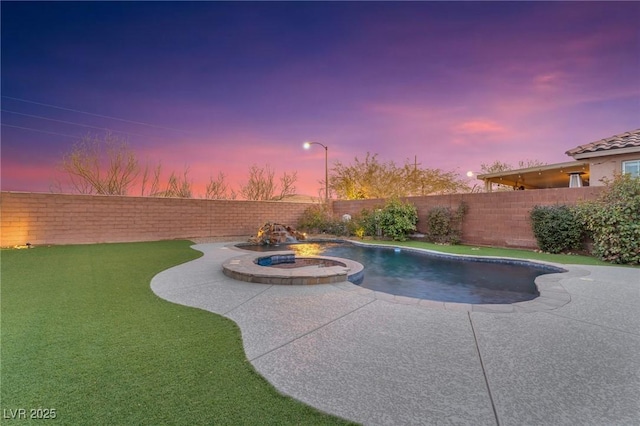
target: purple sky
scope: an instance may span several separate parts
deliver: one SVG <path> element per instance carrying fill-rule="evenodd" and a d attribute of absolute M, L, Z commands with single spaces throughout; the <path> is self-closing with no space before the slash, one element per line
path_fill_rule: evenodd
<path fill-rule="evenodd" d="M 416 156 L 421 167 L 457 171 L 461 174 L 497 160 L 517 165 L 519 160 L 534 159 L 549 163 L 571 161 L 563 152 L 576 146 L 640 127 L 640 2 L 331 2 L 235 3 L 201 2 L 91 2 L 2 2 L 2 190 L 49 191 L 57 163 L 81 136 L 105 128 L 126 137 L 140 159 L 180 172 L 188 165 L 197 196 L 209 178 L 223 172 L 234 189 L 245 183 L 250 165 L 270 165 L 279 174 L 298 171 L 297 192 L 317 196 L 324 174 L 324 150 L 316 145 L 308 152 L 302 149 L 303 140 L 319 141 L 329 147 L 329 164 L 338 161 L 347 164 L 369 152 L 400 165 Z"/>

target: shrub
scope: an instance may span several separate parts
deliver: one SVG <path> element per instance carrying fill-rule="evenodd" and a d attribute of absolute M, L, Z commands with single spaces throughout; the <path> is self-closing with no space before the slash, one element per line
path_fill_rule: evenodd
<path fill-rule="evenodd" d="M 312 233 L 316 233 L 327 232 L 327 230 L 330 226 L 330 222 L 333 220 L 327 204 L 314 204 L 306 209 L 303 213 L 298 223 L 297 229 Z"/>
<path fill-rule="evenodd" d="M 429 210 L 426 219 L 428 229 L 427 234 L 427 239 L 432 242 L 447 244 L 457 244 L 461 241 L 462 228 L 462 221 L 468 209 L 466 203 L 461 203 L 455 211 L 448 207 L 438 206 Z"/>
<path fill-rule="evenodd" d="M 608 181 L 606 189 L 597 201 L 584 203 L 579 206 L 579 216 L 594 241 L 594 254 L 602 260 L 620 264 L 640 264 L 640 178 L 634 178 L 627 174 L 616 176 L 613 181 Z"/>
<path fill-rule="evenodd" d="M 412 203 L 404 203 L 397 199 L 390 199 L 377 216 L 379 217 L 379 225 L 383 234 L 397 241 L 403 241 L 407 240 L 407 234 L 411 231 L 415 231 L 418 217 L 417 213 L 417 209 Z"/>
<path fill-rule="evenodd" d="M 362 234 L 361 238 L 365 236 L 377 236 L 379 231 L 381 232 L 380 225 L 380 221 L 379 217 L 382 210 L 382 208 L 378 208 L 373 210 L 364 209 L 357 215 L 353 219 L 354 224 L 357 231 L 356 235 L 360 236 Z"/>
<path fill-rule="evenodd" d="M 554 206 L 535 206 L 530 214 L 531 221 L 534 235 L 536 238 L 538 246 L 542 251 L 552 253 L 559 253 L 572 250 L 578 250 L 582 248 L 582 242 L 584 234 L 584 227 L 577 216 L 576 209 L 565 205 L 556 205 Z"/>
<path fill-rule="evenodd" d="M 324 204 L 318 204 L 308 207 L 304 212 L 298 222 L 298 229 L 310 233 L 324 233 L 339 236 L 346 236 L 351 235 L 354 231 L 355 224 L 350 223 L 353 221 L 345 221 L 340 218 L 333 217 L 328 207 Z"/>
<path fill-rule="evenodd" d="M 326 222 L 324 231 L 328 234 L 339 236 L 350 236 L 351 232 L 350 222 L 345 221 L 340 218 L 332 218 Z"/>

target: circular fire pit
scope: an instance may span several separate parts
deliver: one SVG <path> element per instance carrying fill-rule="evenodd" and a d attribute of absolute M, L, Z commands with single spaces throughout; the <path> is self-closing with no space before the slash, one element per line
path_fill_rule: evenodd
<path fill-rule="evenodd" d="M 325 256 L 296 258 L 293 251 L 282 251 L 280 252 L 271 252 L 267 255 L 256 253 L 230 259 L 223 264 L 223 273 L 231 278 L 247 282 L 286 285 L 299 285 L 328 284 L 349 281 L 353 283 L 358 283 L 362 281 L 364 268 L 361 264 L 352 260 Z"/>

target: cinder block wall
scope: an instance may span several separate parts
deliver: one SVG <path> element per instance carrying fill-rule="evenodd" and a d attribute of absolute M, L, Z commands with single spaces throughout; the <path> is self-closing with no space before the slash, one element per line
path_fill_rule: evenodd
<path fill-rule="evenodd" d="M 310 204 L 304 203 L 240 201 L 107 196 L 1 192 L 0 197 L 0 246 L 4 247 L 24 244 L 29 241 L 33 245 L 147 241 L 169 239 L 204 237 L 249 236 L 254 235 L 262 224 L 267 221 L 296 225 L 300 216 Z"/>
<path fill-rule="evenodd" d="M 266 220 L 296 226 L 301 215 L 310 204 L 303 203 L 211 200 L 133 197 L 3 192 L 0 195 L 0 246 L 4 247 L 31 243 L 35 245 L 144 241 L 168 239 L 205 237 L 252 236 Z M 426 214 L 432 207 L 445 206 L 455 209 L 463 200 L 470 208 L 464 220 L 462 240 L 467 244 L 530 248 L 537 247 L 528 214 L 535 205 L 575 204 L 581 200 L 595 199 L 603 187 L 572 188 L 416 197 L 406 199 L 417 205 L 419 217 L 418 231 L 426 232 Z M 332 201 L 334 214 L 340 216 L 346 213 L 355 215 L 365 208 L 371 209 L 384 205 L 385 200 Z"/>
<path fill-rule="evenodd" d="M 431 208 L 438 206 L 450 207 L 455 210 L 463 200 L 468 206 L 468 212 L 464 219 L 462 240 L 464 244 L 524 248 L 534 249 L 537 245 L 531 227 L 529 213 L 535 205 L 546 205 L 563 204 L 574 205 L 582 200 L 593 200 L 605 189 L 601 187 L 584 187 L 582 188 L 570 188 L 518 191 L 415 197 L 403 199 L 414 203 L 418 210 L 419 221 L 417 225 L 419 232 L 426 232 L 426 215 Z M 333 210 L 336 215 L 350 214 L 355 215 L 364 208 L 371 209 L 384 205 L 385 200 L 355 200 L 351 201 L 333 201 Z"/>

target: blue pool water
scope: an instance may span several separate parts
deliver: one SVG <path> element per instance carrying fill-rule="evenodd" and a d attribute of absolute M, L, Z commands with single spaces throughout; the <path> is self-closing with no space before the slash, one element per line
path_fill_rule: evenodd
<path fill-rule="evenodd" d="M 307 243 L 283 244 L 276 246 L 240 246 L 244 249 L 260 251 L 291 250 L 298 256 L 324 255 L 345 258 L 357 261 L 364 265 L 364 279 L 359 285 L 366 288 L 391 294 L 445 302 L 485 304 L 510 303 L 531 300 L 539 295 L 534 280 L 539 275 L 564 271 L 559 268 L 527 262 L 464 258 L 435 255 L 423 252 L 385 247 L 362 246 L 344 242 L 324 242 L 320 243 L 306 242 Z"/>

